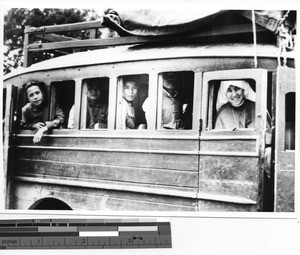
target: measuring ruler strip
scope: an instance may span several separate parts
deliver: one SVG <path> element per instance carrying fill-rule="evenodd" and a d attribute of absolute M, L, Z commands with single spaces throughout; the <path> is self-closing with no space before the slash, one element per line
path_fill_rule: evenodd
<path fill-rule="evenodd" d="M 172 248 L 170 222 L 159 222 L 151 220 L 127 219 L 125 220 L 113 219 L 42 219 L 40 220 L 0 220 L 0 249 L 78 249 L 131 248 Z"/>
<path fill-rule="evenodd" d="M 134 236 L 121 236 L 99 237 L 33 237 L 4 238 L 0 238 L 0 242 L 1 244 L 0 249 L 38 249 L 42 248 L 47 249 L 61 249 L 63 245 L 65 248 L 90 249 L 118 248 L 149 248 L 150 246 L 154 248 L 171 248 L 171 235 L 150 236 L 144 235 L 142 234 L 138 236 L 136 232 Z"/>

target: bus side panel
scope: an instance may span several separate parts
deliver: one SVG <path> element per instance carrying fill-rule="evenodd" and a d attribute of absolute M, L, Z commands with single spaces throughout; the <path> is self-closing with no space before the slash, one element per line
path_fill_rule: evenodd
<path fill-rule="evenodd" d="M 281 212 L 293 212 L 294 210 L 294 202 L 295 196 L 294 191 L 295 183 L 295 172 L 293 171 L 281 171 L 277 173 L 277 188 L 276 207 L 276 211 Z"/>
<path fill-rule="evenodd" d="M 222 212 L 257 212 L 257 206 L 249 204 L 244 204 L 225 202 L 220 201 L 204 200 L 199 200 L 198 203 L 198 207 L 200 211 Z"/>
<path fill-rule="evenodd" d="M 88 137 L 69 137 L 61 135 L 60 136 L 50 135 L 49 136 L 45 135 L 39 144 L 39 146 L 68 147 L 79 147 L 92 148 L 115 149 L 133 149 L 137 148 L 146 150 L 166 150 L 190 152 L 192 151 L 197 152 L 198 148 L 198 142 L 197 138 L 185 138 L 179 139 L 175 137 L 166 137 L 158 138 L 148 137 L 142 138 L 138 137 L 138 138 L 127 136 L 129 137 L 111 137 L 103 131 L 101 138 L 100 136 L 99 138 L 95 132 L 90 132 Z M 32 145 L 32 135 L 24 135 L 17 135 L 17 145 Z M 91 138 L 91 134 L 95 134 Z"/>
<path fill-rule="evenodd" d="M 256 145 L 257 141 L 255 137 L 247 139 L 221 139 L 216 138 L 201 140 L 199 184 L 199 210 L 220 211 L 257 211 L 259 208 L 259 179 L 258 154 Z M 206 197 L 211 201 L 206 201 Z"/>
<path fill-rule="evenodd" d="M 41 144 L 37 146 L 32 146 L 32 135 L 17 135 L 17 158 L 15 170 L 15 176 L 25 181 L 38 182 L 57 184 L 67 187 L 72 186 L 79 186 L 78 192 L 87 187 L 94 187 L 100 194 L 105 189 L 107 194 L 111 192 L 120 194 L 121 199 L 131 199 L 126 209 L 126 204 L 112 205 L 114 210 L 136 210 L 135 207 L 141 207 L 145 210 L 177 210 L 168 205 L 169 201 L 178 197 L 190 201 L 190 206 L 196 210 L 195 200 L 198 187 L 198 165 L 197 138 L 193 139 L 157 138 L 153 139 L 100 137 L 90 138 L 81 137 L 73 138 L 45 136 Z M 166 203 L 165 209 L 161 206 L 155 207 L 146 201 L 152 201 L 152 196 L 158 197 Z M 95 206 L 88 201 L 84 208 L 90 209 Z M 23 196 L 21 191 L 18 196 Z M 126 193 L 131 194 L 126 197 Z M 147 199 L 142 198 L 147 195 Z M 138 205 L 143 202 L 143 206 Z"/>
<path fill-rule="evenodd" d="M 277 72 L 276 109 L 276 119 L 275 156 L 275 172 L 274 176 L 275 184 L 275 202 L 274 209 L 278 212 L 293 212 L 295 209 L 295 199 L 294 195 L 295 189 L 295 138 L 288 139 L 288 134 L 295 133 L 295 105 L 289 103 L 295 102 L 295 70 L 296 69 L 285 67 L 278 67 Z M 292 94 L 294 97 L 288 98 L 287 95 Z"/>
<path fill-rule="evenodd" d="M 148 168 L 153 168 L 175 170 L 179 170 L 196 171 L 198 160 L 197 156 L 184 155 L 159 152 L 153 153 L 150 151 L 146 153 L 137 151 L 133 152 L 115 151 L 94 151 L 90 149 L 86 150 L 80 149 L 75 150 L 63 149 L 58 149 L 53 147 L 45 148 L 26 147 L 18 150 L 20 159 L 21 158 L 36 160 L 46 160 L 60 162 L 77 162 L 83 164 L 108 165 L 113 166 L 135 167 Z"/>
<path fill-rule="evenodd" d="M 54 162 L 42 160 L 19 159 L 17 163 L 19 166 L 16 172 L 17 175 L 28 176 L 41 176 L 55 178 L 72 178 L 94 181 L 112 181 L 149 184 L 156 185 L 166 185 L 191 188 L 196 187 L 198 174 L 194 172 L 173 170 L 172 172 L 155 168 L 130 167 L 102 165 L 88 164 L 65 162 L 60 161 L 58 162 Z"/>
<path fill-rule="evenodd" d="M 15 188 L 14 192 L 15 196 L 15 200 L 14 209 L 27 209 L 38 200 L 44 198 L 55 198 L 60 200 L 67 204 L 74 210 L 82 210 L 86 209 L 91 210 L 111 210 L 116 211 L 120 210 L 137 211 L 195 211 L 196 209 L 195 199 L 184 198 L 180 197 L 173 197 L 160 195 L 136 193 L 124 191 L 117 191 L 100 189 L 71 186 L 50 184 L 33 183 L 22 180 L 18 180 L 15 184 Z"/>

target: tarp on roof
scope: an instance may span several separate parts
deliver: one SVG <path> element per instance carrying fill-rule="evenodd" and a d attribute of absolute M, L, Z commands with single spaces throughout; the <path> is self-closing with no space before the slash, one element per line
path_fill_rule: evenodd
<path fill-rule="evenodd" d="M 103 25 L 118 32 L 119 35 L 124 36 L 132 35 L 135 36 L 165 36 L 178 34 L 191 31 L 204 26 L 210 21 L 211 21 L 221 14 L 229 11 L 227 10 L 194 10 L 189 9 L 187 13 L 183 10 L 170 11 L 149 9 L 142 9 L 140 10 L 111 11 L 103 17 Z M 264 10 L 260 11 L 255 11 L 255 22 L 259 25 L 274 33 L 278 33 L 278 27 L 281 23 L 286 11 L 278 10 Z M 252 10 L 238 10 L 233 12 L 235 12 L 251 20 L 252 18 Z M 284 22 L 292 28 L 295 26 L 295 22 L 291 21 L 290 17 L 287 17 Z"/>
<path fill-rule="evenodd" d="M 191 10 L 187 13 L 183 13 L 182 10 L 169 11 L 149 9 L 139 9 L 137 10 L 129 10 L 114 12 L 116 11 L 111 11 L 103 17 L 103 25 L 108 27 L 118 32 L 119 35 L 124 36 L 132 35 L 139 36 L 148 36 L 171 35 L 191 31 L 205 24 L 215 16 L 223 12 L 222 10 L 212 11 L 213 10 L 203 11 L 199 10 L 191 11 Z M 120 23 L 116 22 L 116 15 L 119 17 Z"/>

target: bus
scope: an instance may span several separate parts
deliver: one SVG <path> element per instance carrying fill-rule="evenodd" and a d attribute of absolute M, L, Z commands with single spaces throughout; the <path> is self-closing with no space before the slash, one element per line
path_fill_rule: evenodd
<path fill-rule="evenodd" d="M 4 118 L 3 137 L 5 209 L 85 210 L 102 211 L 203 211 L 216 212 L 220 211 L 239 212 L 295 212 L 295 97 L 295 53 L 293 49 L 278 53 L 278 36 L 267 27 L 259 26 L 254 30 L 250 12 L 225 11 L 211 17 L 205 24 L 191 34 L 183 34 L 165 37 L 144 37 L 132 36 L 103 39 L 72 40 L 63 38 L 51 42 L 56 32 L 85 29 L 96 31 L 101 25 L 97 22 L 92 22 L 25 29 L 26 44 L 24 49 L 27 67 L 4 76 L 4 97 L 3 110 Z M 254 117 L 254 124 L 251 128 L 215 129 L 218 95 L 222 82 L 229 80 L 242 80 L 247 82 L 256 95 Z M 58 104 L 66 115 L 60 128 L 47 131 L 39 143 L 32 143 L 36 131 L 21 129 L 22 109 L 27 102 L 25 84 L 34 81 L 44 83 L 46 104 L 45 119 L 54 119 Z M 173 74 L 182 100 L 181 110 L 185 116 L 183 125 L 167 128 L 163 122 L 164 76 Z M 89 111 L 87 94 L 89 83 L 97 83 L 106 99 L 108 112 L 106 126 L 90 129 L 88 118 Z M 139 111 L 135 116 L 144 128 L 125 129 L 122 120 L 122 112 L 124 108 L 123 87 L 129 78 L 134 78 L 138 88 L 138 92 L 133 104 Z M 32 64 L 29 54 L 47 50 L 60 52 L 72 48 L 72 53 Z M 33 43 L 32 36 L 47 38 L 38 44 Z M 144 107 L 146 101 L 150 113 L 148 117 Z M 68 125 L 68 119 L 72 119 L 72 126 Z M 253 42 L 254 32 L 258 38 Z M 270 133 L 271 141 L 267 142 Z"/>

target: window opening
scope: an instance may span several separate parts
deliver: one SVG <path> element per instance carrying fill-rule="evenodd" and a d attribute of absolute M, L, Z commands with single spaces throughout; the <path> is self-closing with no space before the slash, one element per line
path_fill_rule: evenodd
<path fill-rule="evenodd" d="M 67 128 L 69 115 L 70 110 L 74 104 L 75 88 L 75 81 L 69 80 L 67 81 L 63 81 L 55 82 L 51 83 L 51 91 L 50 110 L 50 114 L 51 118 L 55 118 L 55 114 L 56 116 L 60 111 L 63 112 L 64 116 L 64 120 L 61 126 L 63 129 Z"/>
<path fill-rule="evenodd" d="M 192 129 L 193 115 L 193 107 L 194 85 L 194 73 L 190 71 L 183 71 L 181 72 L 166 72 L 159 74 L 159 83 L 161 84 L 159 87 L 160 94 L 158 98 L 160 99 L 158 105 L 158 128 L 165 129 L 175 130 Z"/>
<path fill-rule="evenodd" d="M 120 107 L 118 108 L 117 125 L 117 129 L 147 129 L 145 113 L 142 107 L 148 95 L 149 79 L 149 75 L 145 74 L 139 75 L 128 75 L 119 77 L 119 100 L 118 100 Z"/>
<path fill-rule="evenodd" d="M 295 150 L 295 92 L 290 92 L 285 95 L 285 142 L 285 150 Z"/>
<path fill-rule="evenodd" d="M 81 128 L 86 129 L 107 129 L 108 108 L 109 86 L 109 77 L 102 77 L 100 78 L 94 78 L 84 79 L 82 82 L 82 100 L 81 123 Z"/>
<path fill-rule="evenodd" d="M 255 81 L 248 79 L 240 79 L 238 80 L 214 80 L 209 82 L 209 92 L 208 97 L 209 97 L 207 130 L 216 129 L 214 130 L 224 129 L 235 130 L 240 129 L 251 128 L 255 128 L 255 103 L 256 99 L 255 88 Z"/>

